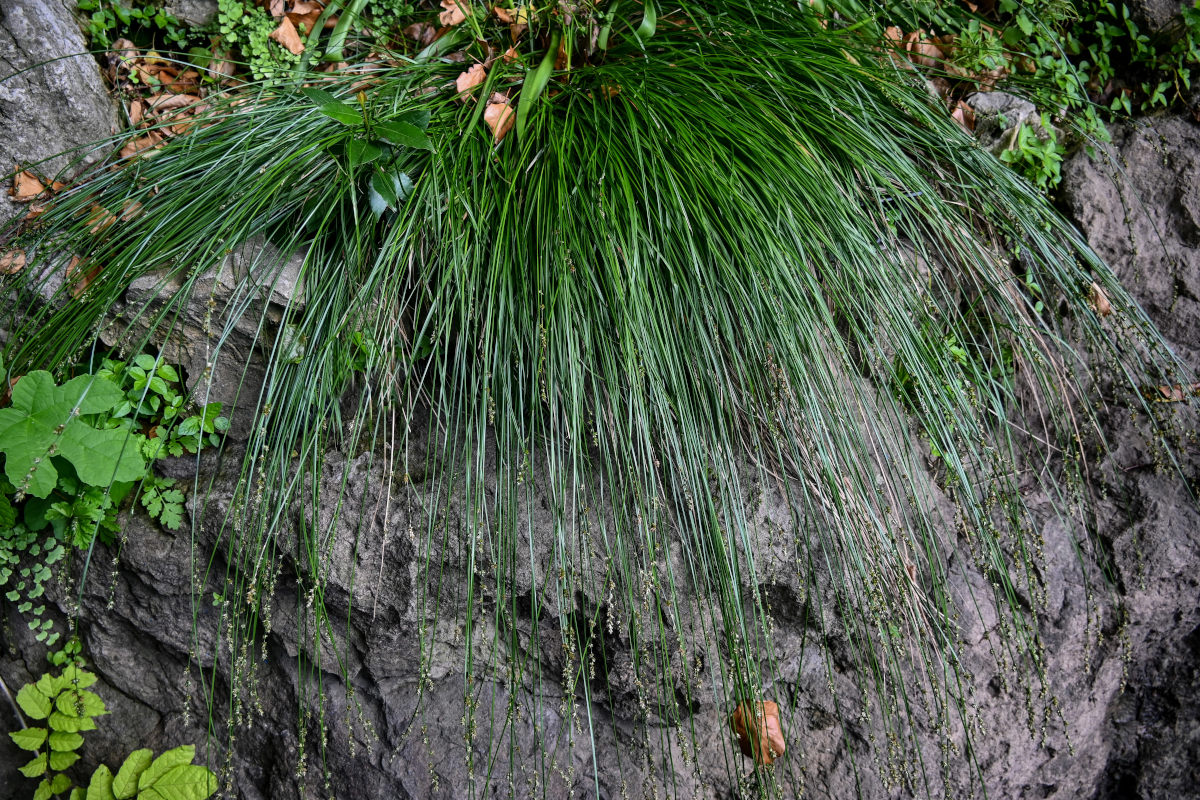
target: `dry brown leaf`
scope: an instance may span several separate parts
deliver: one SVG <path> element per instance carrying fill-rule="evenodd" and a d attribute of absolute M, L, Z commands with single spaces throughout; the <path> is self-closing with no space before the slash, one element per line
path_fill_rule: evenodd
<path fill-rule="evenodd" d="M 143 209 L 141 202 L 134 200 L 128 199 L 123 202 L 120 217 L 121 221 L 127 222 L 132 220 L 141 215 Z"/>
<path fill-rule="evenodd" d="M 502 56 L 502 60 L 506 63 L 510 63 L 519 58 L 519 54 L 515 47 L 516 46 L 510 46 Z"/>
<path fill-rule="evenodd" d="M 959 99 L 951 116 L 958 125 L 968 132 L 972 132 L 975 127 L 975 117 L 974 110 L 968 104 Z"/>
<path fill-rule="evenodd" d="M 291 12 L 286 15 L 290 19 L 299 31 L 302 27 L 305 33 L 311 32 L 320 16 L 323 11 L 322 7 L 314 3 L 306 2 L 295 4 Z"/>
<path fill-rule="evenodd" d="M 1101 286 L 1094 281 L 1090 286 L 1089 293 L 1089 305 L 1098 316 L 1103 317 L 1110 316 L 1113 312 L 1113 308 L 1109 299 Z"/>
<path fill-rule="evenodd" d="M 1143 387 L 1142 392 L 1147 399 L 1157 402 L 1176 403 L 1186 401 L 1189 395 L 1200 397 L 1200 383 L 1193 383 L 1186 386 L 1179 384 L 1150 387 Z"/>
<path fill-rule="evenodd" d="M 36 203 L 30 205 L 26 214 L 22 219 L 22 221 L 27 222 L 32 220 L 43 214 L 49 207 L 49 205 Z"/>
<path fill-rule="evenodd" d="M 486 78 L 486 70 L 482 64 L 476 64 L 460 74 L 456 79 L 456 89 L 458 93 L 470 92 L 470 91 L 484 82 Z"/>
<path fill-rule="evenodd" d="M 509 10 L 501 6 L 494 6 L 493 11 L 497 18 L 502 22 L 506 24 L 511 24 L 516 20 L 516 16 Z"/>
<path fill-rule="evenodd" d="M 77 256 L 73 256 L 65 271 L 68 282 L 72 283 L 71 290 L 72 297 L 77 298 L 82 295 L 100 273 L 102 268 L 90 261 Z"/>
<path fill-rule="evenodd" d="M 297 55 L 304 52 L 305 46 L 298 33 L 295 25 L 290 18 L 285 17 L 277 28 L 270 34 L 269 38 L 277 42 L 291 53 Z"/>
<path fill-rule="evenodd" d="M 509 99 L 502 94 L 494 93 L 484 112 L 484 120 L 491 130 L 495 143 L 500 143 L 515 123 L 516 116 Z"/>
<path fill-rule="evenodd" d="M 903 34 L 900 28 L 896 26 L 890 26 L 885 29 L 885 38 L 897 46 L 901 45 L 903 38 Z"/>
<path fill-rule="evenodd" d="M 439 21 L 442 26 L 455 26 L 465 21 L 470 10 L 470 5 L 469 0 L 441 0 L 440 5 L 444 10 L 439 15 Z"/>
<path fill-rule="evenodd" d="M 284 14 L 286 5 L 285 0 L 269 0 L 268 12 L 272 17 L 277 18 Z"/>
<path fill-rule="evenodd" d="M 44 191 L 45 187 L 33 173 L 26 170 L 18 172 L 14 177 L 13 185 L 9 192 L 10 196 L 17 202 L 29 202 Z"/>
<path fill-rule="evenodd" d="M 146 99 L 147 111 L 159 112 L 185 108 L 189 107 L 202 101 L 199 96 L 187 94 L 163 93 L 152 95 Z"/>
<path fill-rule="evenodd" d="M 129 110 L 129 115 L 130 123 L 135 126 L 141 122 L 144 116 L 145 104 L 142 99 L 135 99 L 130 103 Z"/>
<path fill-rule="evenodd" d="M 26 265 L 26 255 L 23 249 L 15 248 L 0 253 L 0 274 L 15 274 L 21 271 Z"/>
<path fill-rule="evenodd" d="M 404 34 L 423 46 L 426 46 L 431 43 L 436 35 L 436 29 L 432 24 L 425 22 L 410 25 L 404 29 Z"/>
<path fill-rule="evenodd" d="M 90 207 L 87 219 L 89 226 L 89 232 L 94 235 L 105 230 L 117 221 L 117 217 L 98 204 L 94 204 Z"/>
<path fill-rule="evenodd" d="M 739 704 L 730 719 L 730 725 L 736 737 L 743 755 L 753 757 L 756 763 L 768 765 L 786 752 L 786 746 L 782 732 L 778 705 L 770 700 L 754 704 L 743 702 Z"/>
<path fill-rule="evenodd" d="M 157 146 L 161 143 L 163 139 L 162 135 L 155 131 L 150 131 L 144 135 L 128 142 L 120 151 L 119 155 L 123 158 L 128 158 L 136 156 Z"/>

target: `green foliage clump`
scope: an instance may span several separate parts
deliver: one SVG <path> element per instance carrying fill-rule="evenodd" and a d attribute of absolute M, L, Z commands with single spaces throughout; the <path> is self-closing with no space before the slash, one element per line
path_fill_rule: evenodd
<path fill-rule="evenodd" d="M 285 74 L 300 60 L 300 56 L 293 53 L 269 38 L 278 25 L 265 11 L 250 0 L 218 0 L 217 29 L 225 44 L 234 45 L 239 48 L 253 77 L 259 80 L 278 78 Z"/>
<path fill-rule="evenodd" d="M 847 31 L 830 30 L 804 3 L 713 0 L 671 6 L 607 4 L 601 18 L 574 4 L 553 4 L 530 21 L 520 60 L 493 59 L 487 80 L 505 102 L 469 103 L 448 89 L 465 64 L 489 58 L 473 31 L 450 31 L 417 58 L 374 62 L 369 75 L 321 75 L 321 90 L 272 85 L 252 102 L 213 97 L 211 121 L 146 157 L 97 174 L 84 193 L 66 194 L 13 240 L 31 254 L 57 247 L 104 257 L 85 304 L 68 298 L 15 319 L 6 354 L 23 369 L 60 366 L 126 297 L 130 282 L 170 265 L 180 290 L 162 298 L 159 321 L 181 313 L 204 273 L 220 266 L 231 248 L 266 239 L 283 258 L 302 251 L 306 306 L 254 322 L 267 363 L 240 479 L 227 506 L 227 597 L 252 597 L 300 551 L 305 612 L 318 616 L 342 514 L 377 512 L 314 490 L 336 476 L 325 452 L 361 453 L 396 477 L 423 470 L 430 495 L 410 497 L 422 691 L 432 685 L 428 655 L 443 610 L 459 609 L 465 652 L 463 743 L 469 780 L 494 766 L 507 728 L 538 724 L 520 694 L 563 677 L 564 738 L 589 729 L 607 688 L 579 677 L 606 673 L 605 655 L 621 647 L 648 739 L 652 715 L 680 724 L 704 692 L 729 710 L 790 680 L 775 655 L 767 583 L 783 583 L 817 619 L 838 617 L 848 670 L 862 677 L 863 715 L 878 714 L 890 775 L 923 775 L 917 730 L 973 730 L 954 621 L 950 571 L 965 563 L 988 577 L 1003 645 L 991 651 L 1031 706 L 1047 696 L 1038 609 L 1047 603 L 1029 497 L 1080 497 L 1099 371 L 1132 396 L 1179 368 L 1153 327 L 1098 257 L 1032 185 L 970 140 L 917 78 Z M 575 614 L 576 624 L 561 625 L 564 661 L 552 676 L 517 633 Z M 92 203 L 114 208 L 151 185 L 158 191 L 139 216 L 94 233 L 77 224 Z M 262 629 L 255 602 L 222 632 L 232 653 L 252 646 Z M 1085 539 L 1090 517 L 1080 502 L 1055 508 L 1061 527 Z M 1102 287 L 1121 323 L 1108 328 L 1089 305 L 1089 287 Z M 779 761 L 763 781 L 800 784 L 805 768 L 796 759 Z M 479 706 L 484 679 L 508 693 L 509 716 Z M 913 436 L 935 444 L 943 466 L 939 494 Z M 579 597 L 605 598 L 607 625 L 582 621 Z M 528 755 L 542 775 L 556 770 L 557 740 Z M 760 519 L 747 497 L 776 492 L 778 519 Z M 231 357 L 220 346 L 241 322 L 234 313 L 214 336 L 213 363 Z M 32 290 L 40 262 L 11 277 L 14 298 Z M 267 288 L 248 275 L 236 288 L 249 310 Z M 505 139 L 488 127 L 515 104 L 517 123 Z M 971 58 L 985 64 L 997 51 L 981 30 Z M 512 634 L 509 649 L 479 634 L 487 625 Z M 1089 372 L 1075 351 L 1085 346 L 1107 363 Z M 150 393 L 157 366 L 137 374 Z M 510 775 L 526 755 L 510 748 Z"/>
<path fill-rule="evenodd" d="M 184 496 L 173 480 L 157 476 L 151 467 L 156 459 L 198 452 L 202 447 L 216 444 L 228 424 L 219 403 L 210 403 L 188 414 L 178 372 L 163 360 L 144 354 L 135 357 L 132 364 L 106 358 L 94 374 L 82 374 L 58 386 L 48 371 L 33 371 L 22 376 L 13 387 L 9 406 L 0 410 L 0 457 L 4 461 L 0 482 L 0 586 L 19 612 L 31 616 L 27 623 L 40 642 L 52 647 L 59 638 L 41 600 L 48 582 L 70 548 L 88 549 L 97 534 L 110 539 L 119 533 L 117 515 L 122 502 L 140 487 L 141 504 L 148 516 L 174 531 L 182 525 Z"/>
<path fill-rule="evenodd" d="M 65 772 L 80 758 L 78 751 L 85 740 L 81 733 L 97 729 L 96 718 L 109 714 L 102 699 L 88 688 L 97 682 L 96 676 L 72 663 L 58 675 L 44 674 L 35 682 L 22 687 L 15 698 L 19 707 L 33 721 L 45 721 L 45 726 L 27 727 L 8 734 L 18 747 L 36 755 L 19 770 L 28 778 L 41 778 L 33 796 L 34 800 L 44 800 L 68 793 L 70 800 L 205 800 L 217 790 L 216 776 L 206 767 L 193 764 L 195 748 L 189 745 L 166 751 L 155 759 L 151 750 L 139 749 L 130 754 L 115 774 L 103 763 L 95 770 L 87 787 L 76 786 Z"/>
<path fill-rule="evenodd" d="M 93 47 L 109 48 L 117 39 L 124 38 L 143 48 L 164 48 L 183 49 L 195 35 L 191 29 L 164 9 L 161 0 L 135 0 L 128 2 L 121 0 L 78 0 L 77 9 L 81 12 L 88 12 L 84 19 L 84 31 Z"/>

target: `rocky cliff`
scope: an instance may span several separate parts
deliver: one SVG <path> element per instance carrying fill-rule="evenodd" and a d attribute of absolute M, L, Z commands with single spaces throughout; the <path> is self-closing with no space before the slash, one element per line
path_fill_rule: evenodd
<path fill-rule="evenodd" d="M 389 477 L 364 454 L 327 453 L 328 474 L 350 477 L 315 489 L 365 513 L 362 521 L 307 520 L 332 536 L 325 599 L 329 619 L 314 618 L 308 588 L 283 572 L 276 583 L 270 629 L 253 649 L 233 653 L 214 645 L 230 624 L 231 598 L 223 598 L 227 534 L 218 523 L 238 461 L 235 443 L 224 459 L 171 463 L 173 477 L 213 480 L 212 503 L 197 528 L 171 534 L 137 514 L 125 517 L 125 537 L 118 548 L 99 547 L 83 586 L 61 585 L 53 593 L 64 628 L 72 612 L 111 713 L 87 739 L 82 767 L 118 763 L 131 748 L 209 742 L 208 763 L 231 778 L 236 797 L 282 799 L 301 795 L 351 798 L 464 797 L 468 790 L 463 734 L 464 634 L 450 619 L 429 619 L 410 533 L 437 490 L 413 476 L 397 506 L 384 512 L 375 500 Z M 1081 546 L 1053 522 L 1049 498 L 1028 497 L 1047 541 L 1043 578 L 1048 598 L 1040 621 L 1052 694 L 1032 701 L 1015 690 L 992 657 L 997 616 L 985 603 L 962 617 L 963 662 L 973 671 L 972 695 L 981 725 L 973 750 L 950 756 L 947 787 L 936 774 L 914 781 L 914 794 L 1011 798 L 1200 798 L 1200 515 L 1179 475 L 1161 470 L 1146 439 L 1147 419 L 1115 405 L 1104 420 L 1107 447 L 1092 466 L 1093 537 Z M 509 775 L 507 757 L 477 783 L 485 796 L 593 796 L 641 796 L 644 784 L 679 796 L 736 797 L 725 766 L 728 710 L 703 701 L 687 709 L 687 728 L 700 732 L 695 753 L 680 729 L 662 723 L 640 728 L 626 653 L 616 646 L 590 731 L 567 735 L 576 723 L 575 699 L 563 682 L 559 628 L 575 624 L 566 609 L 549 609 L 537 630 L 522 629 L 522 646 L 541 676 L 517 688 L 486 673 L 473 678 L 488 715 L 517 704 L 537 710 L 496 729 L 502 747 L 529 756 Z M 1116 129 L 1106 158 L 1076 154 L 1065 170 L 1064 208 L 1136 296 L 1188 364 L 1200 370 L 1200 127 L 1187 118 L 1159 118 Z M 816 797 L 893 797 L 878 778 L 873 717 L 846 714 L 836 698 L 855 696 L 865 676 L 855 673 L 836 620 L 812 612 L 801 590 L 781 578 L 757 586 L 772 606 L 779 671 L 770 692 L 790 708 L 789 758 L 803 759 L 806 790 Z M 77 57 L 0 82 L 0 154 L 7 164 L 42 159 L 92 140 L 115 123 L 100 77 L 88 60 Z M 44 60 L 83 49 L 67 8 L 52 0 L 14 0 L 0 9 L 0 56 L 6 77 Z M 11 691 L 46 670 L 45 657 L 11 604 L 2 602 L 0 676 Z M 1186 479 L 1195 487 L 1200 471 L 1194 417 L 1178 403 L 1155 405 L 1167 427 L 1185 432 L 1177 442 Z M 22 754 L 0 736 L 0 800 L 28 796 L 28 785 L 15 771 Z M 964 606 L 986 595 L 987 580 L 969 564 L 960 564 L 951 593 Z M 173 358 L 199 375 L 203 357 L 184 324 Z M 447 585 L 464 578 L 468 566 L 452 540 L 441 553 Z M 783 500 L 764 490 L 748 511 L 751 519 L 769 526 Z M 210 396 L 225 400 L 237 381 L 213 376 Z M 500 633 L 484 624 L 472 634 L 483 648 Z M 530 547 L 536 560 L 551 548 L 550 530 Z M 553 770 L 534 769 L 534 755 L 549 749 Z M 933 773 L 943 757 L 922 731 Z M 134 285 L 126 300 L 138 303 L 154 286 Z M 252 346 L 232 341 L 240 351 L 256 376 Z M 284 278 L 276 288 L 290 296 L 302 290 Z M 1 730 L 15 722 L 0 705 Z M 218 298 L 225 272 L 210 281 Z M 237 274 L 238 255 L 226 267 Z"/>

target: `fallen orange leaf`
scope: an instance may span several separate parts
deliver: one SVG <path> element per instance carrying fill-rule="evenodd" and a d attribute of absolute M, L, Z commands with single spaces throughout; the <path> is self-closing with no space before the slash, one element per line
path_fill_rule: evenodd
<path fill-rule="evenodd" d="M 99 274 L 101 270 L 99 266 L 78 256 L 73 256 L 66 270 L 66 275 L 69 281 L 73 284 L 70 289 L 72 297 L 77 298 L 82 295 Z"/>
<path fill-rule="evenodd" d="M 458 93 L 468 92 L 483 83 L 486 78 L 486 70 L 482 64 L 476 64 L 460 74 L 456 79 L 456 88 Z"/>
<path fill-rule="evenodd" d="M 404 34 L 423 46 L 430 44 L 436 35 L 436 29 L 429 23 L 423 22 L 410 25 L 404 29 Z"/>
<path fill-rule="evenodd" d="M 781 728 L 778 704 L 770 700 L 752 705 L 747 702 L 740 703 L 730 719 L 730 725 L 738 741 L 739 747 L 744 755 L 753 757 L 756 763 L 768 765 L 785 753 L 786 747 Z"/>
<path fill-rule="evenodd" d="M 21 271 L 26 265 L 26 253 L 21 249 L 11 249 L 0 254 L 0 274 L 15 274 Z"/>
<path fill-rule="evenodd" d="M 10 196 L 17 202 L 29 202 L 44 191 L 45 187 L 34 174 L 26 170 L 16 173 L 13 180 L 13 185 L 9 192 Z"/>
<path fill-rule="evenodd" d="M 484 121 L 491 128 L 495 143 L 500 143 L 515 123 L 515 113 L 512 108 L 510 100 L 502 94 L 496 93 L 492 97 L 484 112 Z"/>
<path fill-rule="evenodd" d="M 498 19 L 503 23 L 510 24 L 514 22 L 516 18 L 511 11 L 501 6 L 493 6 L 493 11 Z"/>
<path fill-rule="evenodd" d="M 304 52 L 305 46 L 299 35 L 295 26 L 290 18 L 285 17 L 280 24 L 268 37 L 277 42 L 291 53 L 297 55 Z"/>
<path fill-rule="evenodd" d="M 1103 289 L 1094 281 L 1089 288 L 1089 305 L 1098 316 L 1103 317 L 1110 315 L 1114 312 L 1110 301 Z"/>
<path fill-rule="evenodd" d="M 465 21 L 470 9 L 469 0 L 441 0 L 440 5 L 444 10 L 439 15 L 439 22 L 444 26 L 455 26 Z"/>

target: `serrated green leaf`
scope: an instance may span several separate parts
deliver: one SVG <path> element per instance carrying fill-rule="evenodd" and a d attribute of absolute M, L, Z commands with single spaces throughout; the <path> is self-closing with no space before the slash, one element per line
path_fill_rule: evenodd
<path fill-rule="evenodd" d="M 393 145 L 410 147 L 419 149 L 432 150 L 433 146 L 424 130 L 409 122 L 401 121 L 377 124 L 374 129 L 382 138 Z"/>
<path fill-rule="evenodd" d="M 133 797 L 138 792 L 138 779 L 150 764 L 153 758 L 153 752 L 148 749 L 140 749 L 132 752 L 121 766 L 112 781 L 112 791 L 116 800 L 122 800 Z"/>
<path fill-rule="evenodd" d="M 182 504 L 174 503 L 164 504 L 159 520 L 162 525 L 168 529 L 174 531 L 178 530 L 182 524 L 184 510 Z"/>
<path fill-rule="evenodd" d="M 101 764 L 94 772 L 88 786 L 86 800 L 116 800 L 113 790 L 114 775 L 107 765 Z"/>
<path fill-rule="evenodd" d="M 169 769 L 151 785 L 139 794 L 139 800 L 203 800 L 207 800 L 217 789 L 216 776 L 206 767 L 197 765 L 185 764 L 175 766 Z"/>
<path fill-rule="evenodd" d="M 98 414 L 110 410 L 123 399 L 120 390 L 107 380 L 81 375 L 58 388 L 48 372 L 36 371 L 23 376 L 13 390 L 11 407 L 0 410 L 0 450 L 6 454 L 5 473 L 15 487 L 27 484 L 26 491 L 34 497 L 47 498 L 58 482 L 58 471 L 50 455 L 52 447 L 73 466 L 83 482 L 100 487 L 114 480 L 134 480 L 145 473 L 145 465 L 125 430 L 97 430 L 83 422 L 78 415 Z"/>
<path fill-rule="evenodd" d="M 80 758 L 80 754 L 72 751 L 60 752 L 56 752 L 52 751 L 49 756 L 49 765 L 52 770 L 61 771 L 68 768 Z"/>
<path fill-rule="evenodd" d="M 48 732 L 46 728 L 28 728 L 8 733 L 18 747 L 28 751 L 37 752 L 46 741 Z"/>
<path fill-rule="evenodd" d="M 46 753 L 42 753 L 20 768 L 20 772 L 27 777 L 31 778 L 36 777 L 45 773 L 47 765 L 48 757 Z"/>
<path fill-rule="evenodd" d="M 190 765 L 195 758 L 195 747 L 191 745 L 186 745 L 166 751 L 157 757 L 141 775 L 138 782 L 139 791 L 143 792 L 174 767 L 181 765 Z"/>
<path fill-rule="evenodd" d="M 55 704 L 59 712 L 69 716 L 79 716 L 94 717 L 106 714 L 107 710 L 101 698 L 93 692 L 86 690 L 79 690 L 69 689 L 59 694 Z"/>
<path fill-rule="evenodd" d="M 71 780 L 68 776 L 60 774 L 55 776 L 51 783 L 51 794 L 54 795 L 60 794 L 70 788 L 72 784 Z M 51 762 L 53 765 L 53 757 L 51 757 Z"/>
<path fill-rule="evenodd" d="M 76 688 L 83 689 L 87 688 L 95 684 L 98 679 L 96 675 L 73 664 L 65 669 L 62 674 L 62 678 L 67 686 L 72 686 Z"/>
<path fill-rule="evenodd" d="M 66 732 L 56 731 L 49 734 L 49 745 L 51 750 L 63 752 L 75 750 L 81 746 L 84 740 L 80 734 L 72 732 Z"/>
<path fill-rule="evenodd" d="M 92 718 L 87 716 L 81 717 L 73 716 L 69 716 L 58 711 L 54 711 L 50 716 L 48 721 L 51 728 L 56 731 L 75 732 L 88 731 L 96 729 L 96 724 Z"/>
<path fill-rule="evenodd" d="M 17 695 L 16 699 L 22 710 L 30 717 L 38 720 L 45 719 L 51 714 L 52 706 L 51 699 L 37 687 L 27 684 L 21 688 Z"/>
<path fill-rule="evenodd" d="M 39 784 L 33 795 L 32 800 L 48 800 L 53 794 L 51 781 L 48 779 L 43 779 Z"/>

